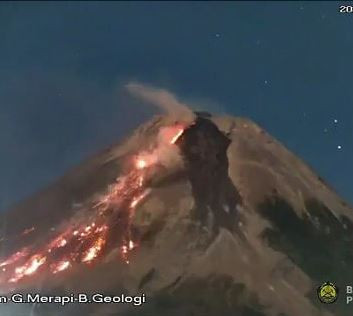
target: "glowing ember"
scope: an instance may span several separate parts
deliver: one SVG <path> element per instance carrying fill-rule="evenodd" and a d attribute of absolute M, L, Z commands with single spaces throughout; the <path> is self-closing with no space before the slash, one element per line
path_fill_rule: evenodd
<path fill-rule="evenodd" d="M 179 128 L 177 132 L 171 140 L 170 142 L 171 144 L 175 144 L 176 142 L 182 134 L 183 134 L 184 130 L 183 128 Z"/>
<path fill-rule="evenodd" d="M 139 181 L 138 179 L 139 182 L 138 184 L 141 188 L 143 186 L 143 182 L 144 180 L 143 176 L 139 176 Z"/>
<path fill-rule="evenodd" d="M 131 239 L 129 242 L 129 250 L 130 250 L 134 249 L 135 245 L 133 241 Z"/>
<path fill-rule="evenodd" d="M 158 158 L 155 153 L 151 152 L 151 153 L 144 152 L 139 154 L 135 161 L 135 166 L 137 170 L 142 170 L 154 164 L 158 161 Z"/>
<path fill-rule="evenodd" d="M 61 236 L 59 237 L 52 242 L 50 244 L 48 248 L 48 249 L 49 254 L 54 249 L 65 247 L 67 244 L 67 239 Z"/>
<path fill-rule="evenodd" d="M 10 265 L 14 263 L 20 259 L 24 257 L 28 254 L 28 251 L 25 249 L 22 250 L 17 252 L 9 257 L 9 258 L 4 261 L 0 263 L 0 267 L 4 267 Z"/>
<path fill-rule="evenodd" d="M 67 269 L 71 266 L 70 261 L 66 260 L 67 261 L 62 261 L 57 264 L 58 265 L 53 265 L 52 271 L 54 275 L 55 274 L 61 272 Z"/>
<path fill-rule="evenodd" d="M 30 227 L 32 228 L 25 229 L 22 233 L 23 236 L 29 234 L 35 230 L 35 227 Z"/>
<path fill-rule="evenodd" d="M 58 245 L 59 247 L 63 247 L 67 244 L 67 240 L 66 239 L 62 239 Z"/>
<path fill-rule="evenodd" d="M 24 265 L 16 268 L 15 271 L 15 276 L 10 279 L 9 282 L 12 283 L 16 282 L 21 279 L 25 276 L 27 276 L 31 275 L 36 272 L 39 268 L 41 266 L 46 262 L 46 257 L 44 256 L 39 255 L 35 255 Z"/>
<path fill-rule="evenodd" d="M 97 227 L 95 232 L 98 233 L 100 233 L 108 230 L 108 226 L 104 225 L 100 227 Z"/>
<path fill-rule="evenodd" d="M 137 198 L 135 199 L 131 202 L 131 208 L 135 208 L 139 201 Z"/>
<path fill-rule="evenodd" d="M 143 193 L 138 196 L 134 197 L 130 205 L 131 208 L 134 208 L 149 194 L 149 190 L 144 191 Z"/>
<path fill-rule="evenodd" d="M 26 266 L 23 272 L 24 275 L 30 275 L 37 271 L 39 267 L 43 265 L 46 261 L 46 257 L 45 256 L 41 257 L 40 255 L 37 255 L 33 257 L 32 258 L 30 261 L 28 266 Z"/>
<path fill-rule="evenodd" d="M 143 168 L 147 167 L 147 163 L 144 159 L 140 158 L 141 159 L 137 159 L 136 163 L 136 167 L 139 169 L 145 169 Z"/>
<path fill-rule="evenodd" d="M 85 255 L 82 260 L 82 262 L 88 263 L 95 259 L 102 249 L 105 243 L 105 241 L 102 237 L 98 238 L 91 248 L 88 249 Z"/>
<path fill-rule="evenodd" d="M 88 225 L 81 229 L 81 232 L 77 230 L 73 232 L 74 237 L 75 236 L 79 235 L 79 239 L 81 239 L 89 236 L 93 234 L 95 225 L 95 223 L 93 227 L 93 225 Z"/>
<path fill-rule="evenodd" d="M 10 283 L 15 283 L 21 279 L 22 277 L 15 276 L 11 278 L 7 281 Z"/>
<path fill-rule="evenodd" d="M 135 248 L 136 248 L 137 245 L 131 240 L 129 240 L 127 244 L 123 244 L 121 248 L 121 256 L 123 260 L 124 260 L 126 264 L 129 264 L 130 262 L 128 258 L 129 251 L 130 251 Z"/>

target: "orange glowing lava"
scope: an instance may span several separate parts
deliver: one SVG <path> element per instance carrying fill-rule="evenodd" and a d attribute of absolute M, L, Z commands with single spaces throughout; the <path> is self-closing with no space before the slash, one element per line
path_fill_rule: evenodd
<path fill-rule="evenodd" d="M 26 276 L 32 275 L 34 273 L 45 263 L 47 258 L 43 256 L 37 254 L 37 255 L 32 256 L 28 262 L 22 266 L 16 268 L 15 271 L 15 276 L 10 279 L 9 282 L 12 283 L 16 282 Z"/>
<path fill-rule="evenodd" d="M 133 241 L 131 239 L 129 242 L 129 250 L 131 250 L 135 248 L 135 245 Z"/>
<path fill-rule="evenodd" d="M 149 191 L 147 190 L 145 191 L 141 194 L 133 198 L 133 199 L 130 205 L 130 209 L 131 207 L 132 209 L 136 207 L 149 193 Z"/>
<path fill-rule="evenodd" d="M 186 126 L 181 124 L 177 124 L 175 125 L 162 127 L 159 131 L 159 139 L 163 142 L 161 143 L 166 145 L 168 145 L 166 144 L 172 145 L 176 143 L 176 142 L 183 133 L 186 127 Z"/>
<path fill-rule="evenodd" d="M 52 270 L 53 274 L 54 274 L 67 270 L 71 265 L 70 261 L 66 260 L 62 261 L 60 261 L 57 265 L 53 265 Z"/>
<path fill-rule="evenodd" d="M 9 258 L 4 261 L 0 263 L 0 268 L 3 267 L 10 265 L 16 262 L 27 255 L 28 254 L 28 250 L 26 249 L 22 249 L 22 250 L 17 252 L 9 257 Z"/>
<path fill-rule="evenodd" d="M 158 157 L 152 152 L 149 153 L 145 152 L 141 152 L 135 159 L 135 166 L 137 170 L 143 171 L 143 169 L 145 169 L 153 165 L 158 161 Z"/>
<path fill-rule="evenodd" d="M 143 168 L 147 167 L 147 163 L 144 159 L 140 158 L 138 159 L 137 159 L 136 163 L 136 167 L 139 169 L 145 169 Z"/>
<path fill-rule="evenodd" d="M 132 241 L 132 221 L 136 208 L 153 190 L 147 186 L 155 171 L 152 167 L 160 162 L 163 151 L 160 146 L 170 146 L 176 143 L 183 133 L 186 126 L 177 124 L 172 126 L 166 126 L 159 129 L 157 142 L 153 143 L 154 149 L 146 145 L 146 149 L 136 154 L 131 160 L 132 165 L 127 172 L 119 176 L 116 181 L 109 185 L 104 193 L 87 201 L 88 216 L 81 216 L 81 213 L 73 217 L 66 230 L 56 227 L 51 231 L 58 231 L 52 239 L 46 240 L 41 244 L 34 246 L 28 246 L 6 258 L 0 264 L 1 277 L 0 285 L 5 282 L 15 283 L 25 278 L 45 271 L 54 274 L 67 270 L 79 264 L 89 264 L 103 256 L 105 251 L 110 252 L 109 245 L 118 244 L 119 253 L 124 262 L 129 263 L 129 252 L 138 247 L 138 242 Z M 115 238 L 113 222 L 119 212 L 127 212 L 129 222 L 118 228 L 122 229 L 121 239 L 110 240 L 109 238 Z M 18 235 L 23 237 L 34 231 L 36 227 L 29 227 Z M 7 240 L 1 237 L 0 241 Z"/>
<path fill-rule="evenodd" d="M 170 144 L 175 144 L 176 142 L 183 133 L 184 132 L 184 128 L 179 128 L 177 132 L 173 137 L 170 142 Z"/>
<path fill-rule="evenodd" d="M 49 244 L 48 250 L 49 254 L 54 249 L 65 247 L 67 244 L 67 239 L 61 236 L 57 238 Z"/>
<path fill-rule="evenodd" d="M 105 244 L 105 240 L 101 237 L 99 237 L 95 242 L 92 247 L 88 249 L 82 260 L 82 262 L 88 263 L 95 259 L 98 255 L 102 249 Z"/>

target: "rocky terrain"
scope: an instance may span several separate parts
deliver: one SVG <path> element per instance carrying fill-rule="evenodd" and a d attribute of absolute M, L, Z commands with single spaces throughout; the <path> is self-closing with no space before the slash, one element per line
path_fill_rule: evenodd
<path fill-rule="evenodd" d="M 44 293 L 67 293 L 90 292 L 146 294 L 147 302 L 138 308 L 125 304 L 69 304 L 63 307 L 54 304 L 24 305 L 0 304 L 0 314 L 6 316 L 36 315 L 41 316 L 112 315 L 221 316 L 306 316 L 351 315 L 352 311 L 345 305 L 344 290 L 337 303 L 328 306 L 318 302 L 315 288 L 328 279 L 342 288 L 347 284 L 353 284 L 353 211 L 315 172 L 257 125 L 249 119 L 217 116 L 198 111 L 192 121 L 184 122 L 165 116 L 158 116 L 137 129 L 133 134 L 118 145 L 114 145 L 70 171 L 51 186 L 5 213 L 2 219 L 4 228 L 0 237 L 4 261 L 19 249 L 31 247 L 28 257 L 36 251 L 45 259 L 34 275 L 24 274 L 9 285 L 7 271 L 0 275 L 0 289 L 3 294 L 17 291 L 38 291 Z M 108 226 L 104 247 L 99 247 L 96 258 L 85 265 L 84 255 L 90 249 L 74 238 L 76 225 L 92 218 L 103 227 Z M 46 246 L 58 234 L 72 228 L 73 232 L 51 257 L 42 252 L 54 249 Z M 61 250 L 70 255 L 70 268 L 51 275 L 50 269 L 62 255 Z M 98 209 L 104 219 L 96 218 L 96 200 L 108 205 Z M 113 189 L 123 182 L 125 186 L 121 191 Z M 124 245 L 126 241 L 133 243 L 131 247 Z M 116 180 L 124 174 L 126 180 Z M 11 270 L 11 263 L 3 266 Z M 138 177 L 144 177 L 136 186 Z M 72 256 L 74 248 L 78 255 Z"/>

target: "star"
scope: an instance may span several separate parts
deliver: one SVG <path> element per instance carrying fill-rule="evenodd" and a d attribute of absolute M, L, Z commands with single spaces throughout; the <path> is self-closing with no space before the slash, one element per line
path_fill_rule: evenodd
<path fill-rule="evenodd" d="M 214 35 L 218 38 L 221 36 L 219 35 L 221 34 L 217 33 Z"/>
<path fill-rule="evenodd" d="M 338 150 L 341 150 L 342 148 L 341 144 L 340 146 L 339 144 L 337 147 Z"/>
<path fill-rule="evenodd" d="M 337 124 L 338 122 L 338 120 L 336 119 L 334 119 L 334 123 Z"/>
<path fill-rule="evenodd" d="M 264 82 L 266 86 L 268 83 L 268 81 L 266 80 Z"/>

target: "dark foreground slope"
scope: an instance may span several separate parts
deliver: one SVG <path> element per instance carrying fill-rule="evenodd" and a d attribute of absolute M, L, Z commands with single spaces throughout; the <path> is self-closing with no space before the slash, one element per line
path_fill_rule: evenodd
<path fill-rule="evenodd" d="M 176 142 L 180 162 L 170 157 L 154 171 L 148 183 L 151 194 L 136 208 L 132 221 L 132 231 L 139 245 L 130 255 L 128 264 L 117 259 L 117 250 L 113 249 L 93 265 L 76 267 L 72 271 L 52 276 L 40 276 L 16 290 L 34 290 L 46 293 L 100 292 L 110 293 L 146 293 L 148 302 L 137 308 L 126 304 L 68 305 L 64 307 L 43 304 L 38 306 L 0 305 L 0 314 L 6 316 L 39 315 L 47 316 L 106 315 L 140 315 L 211 316 L 226 315 L 253 316 L 276 315 L 286 316 L 351 315 L 351 309 L 344 305 L 344 292 L 335 305 L 327 306 L 317 303 L 316 286 L 330 279 L 343 289 L 344 285 L 353 284 L 353 262 L 352 247 L 353 237 L 352 210 L 309 168 L 253 122 L 240 118 L 199 116 L 193 124 L 188 126 Z M 6 214 L 2 242 L 4 254 L 10 254 L 16 248 L 47 237 L 49 231 L 72 218 L 78 210 L 87 207 L 87 201 L 107 188 L 127 166 L 131 157 L 148 146 L 160 128 L 170 122 L 167 118 L 159 117 L 141 127 L 128 139 L 119 146 L 114 146 L 69 173 L 51 187 Z M 21 237 L 15 237 L 33 225 L 36 230 Z"/>

